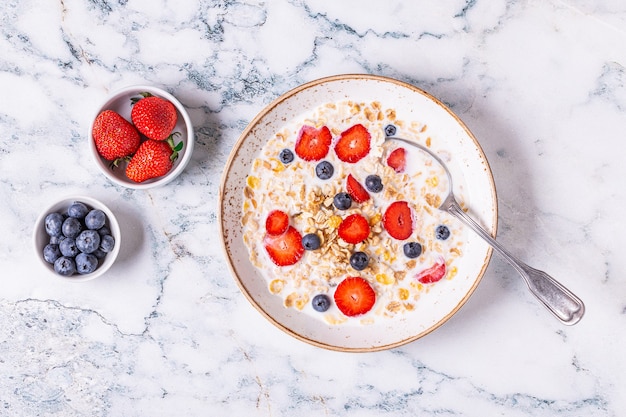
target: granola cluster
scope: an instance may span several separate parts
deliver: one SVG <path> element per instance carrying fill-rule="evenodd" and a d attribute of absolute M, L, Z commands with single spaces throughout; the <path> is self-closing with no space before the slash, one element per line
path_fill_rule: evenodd
<path fill-rule="evenodd" d="M 244 242 L 248 248 L 252 264 L 261 270 L 271 293 L 282 298 L 284 305 L 320 317 L 330 324 L 344 323 L 351 320 L 333 307 L 321 314 L 309 307 L 315 294 L 328 294 L 332 298 L 333 289 L 347 276 L 360 276 L 368 281 L 376 293 L 376 304 L 369 313 L 355 319 L 357 323 L 371 323 L 379 317 L 393 317 L 413 310 L 421 295 L 434 284 L 424 284 L 415 279 L 416 275 L 438 262 L 445 262 L 446 272 L 444 279 L 451 280 L 457 273 L 457 259 L 463 255 L 463 231 L 444 213 L 437 209 L 448 187 L 444 170 L 423 153 L 411 150 L 405 172 L 398 173 L 384 162 L 386 157 L 398 144 L 385 141 L 385 126 L 394 125 L 400 136 L 415 138 L 430 147 L 427 125 L 416 122 L 407 123 L 397 118 L 394 109 L 385 109 L 379 102 L 363 103 L 345 101 L 321 106 L 298 120 L 292 121 L 270 138 L 252 165 L 244 191 L 242 222 L 244 229 Z M 371 135 L 371 152 L 356 164 L 345 164 L 330 152 L 326 158 L 334 167 L 333 177 L 324 181 L 315 177 L 315 163 L 296 158 L 290 163 L 282 163 L 278 156 L 283 149 L 293 149 L 301 125 L 327 126 L 335 137 L 348 127 L 357 123 L 365 125 Z M 273 264 L 263 247 L 264 219 L 274 208 L 288 212 L 294 227 L 303 234 L 316 233 L 321 243 L 319 249 L 307 252 L 295 265 L 279 267 Z M 423 249 L 419 257 L 411 259 L 403 254 L 403 242 L 392 238 L 382 225 L 383 208 L 398 199 L 409 202 L 414 214 L 414 230 L 410 239 L 419 243 Z M 360 178 L 373 173 L 381 178 L 385 188 L 364 203 L 354 204 L 347 210 L 337 210 L 333 205 L 333 197 L 344 190 L 348 173 Z M 351 245 L 338 237 L 338 228 L 344 218 L 357 212 L 367 218 L 370 228 L 369 238 L 360 243 Z M 357 271 L 350 265 L 350 256 L 356 251 L 366 252 L 371 260 L 365 269 Z M 437 239 L 435 228 L 444 224 L 451 233 L 445 240 Z"/>

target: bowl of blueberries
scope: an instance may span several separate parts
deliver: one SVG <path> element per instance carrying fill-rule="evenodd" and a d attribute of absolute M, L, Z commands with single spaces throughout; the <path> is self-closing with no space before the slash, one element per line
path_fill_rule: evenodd
<path fill-rule="evenodd" d="M 104 274 L 113 264 L 119 252 L 120 244 L 120 228 L 114 213 L 103 203 L 93 198 L 85 196 L 70 196 L 52 204 L 41 213 L 36 222 L 33 234 L 34 247 L 38 258 L 45 269 L 55 276 L 69 281 L 80 282 L 96 278 Z"/>

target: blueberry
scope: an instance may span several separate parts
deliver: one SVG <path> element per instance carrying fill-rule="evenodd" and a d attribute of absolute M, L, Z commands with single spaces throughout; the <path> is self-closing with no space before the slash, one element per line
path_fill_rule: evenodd
<path fill-rule="evenodd" d="M 383 187 L 382 181 L 380 177 L 377 175 L 371 174 L 373 175 L 368 175 L 365 180 L 365 185 L 368 190 L 375 193 L 382 191 Z"/>
<path fill-rule="evenodd" d="M 80 253 L 75 257 L 76 268 L 79 274 L 88 274 L 93 272 L 97 269 L 98 261 L 97 257 L 92 254 Z"/>
<path fill-rule="evenodd" d="M 422 252 L 422 247 L 420 243 L 416 242 L 408 242 L 403 245 L 403 250 L 405 255 L 409 258 L 416 258 L 420 256 Z"/>
<path fill-rule="evenodd" d="M 344 192 L 339 192 L 334 196 L 333 203 L 337 209 L 342 210 L 346 210 L 350 208 L 352 203 L 352 199 L 348 193 Z"/>
<path fill-rule="evenodd" d="M 64 257 L 74 257 L 80 252 L 76 245 L 75 240 L 74 238 L 70 238 L 68 237 L 61 241 L 59 245 L 59 248 L 61 252 Z"/>
<path fill-rule="evenodd" d="M 106 225 L 98 229 L 98 233 L 99 233 L 101 237 L 107 235 L 111 235 L 111 230 Z"/>
<path fill-rule="evenodd" d="M 51 244 L 56 244 L 58 245 L 64 238 L 65 240 L 65 236 L 61 234 L 60 236 L 51 236 L 49 242 Z"/>
<path fill-rule="evenodd" d="M 91 253 L 100 247 L 101 239 L 100 235 L 96 230 L 92 230 L 88 229 L 81 232 L 75 240 L 76 246 L 81 252 L 86 253 Z"/>
<path fill-rule="evenodd" d="M 61 251 L 60 253 L 59 245 L 50 243 L 45 246 L 43 250 L 43 256 L 45 261 L 52 264 L 60 257 L 62 256 Z"/>
<path fill-rule="evenodd" d="M 333 176 L 334 172 L 334 168 L 332 164 L 330 162 L 326 161 L 322 161 L 316 165 L 315 170 L 316 174 L 320 179 L 325 180 L 329 179 Z"/>
<path fill-rule="evenodd" d="M 69 238 L 75 238 L 82 231 L 83 227 L 81 223 L 78 219 L 72 217 L 68 217 L 63 223 L 62 228 L 63 235 Z"/>
<path fill-rule="evenodd" d="M 294 161 L 294 155 L 293 152 L 289 149 L 285 148 L 280 152 L 279 157 L 280 161 L 284 164 L 288 164 Z"/>
<path fill-rule="evenodd" d="M 320 239 L 318 235 L 314 233 L 310 233 L 305 235 L 304 235 L 302 239 L 302 244 L 305 250 L 314 250 L 319 249 L 321 243 Z"/>
<path fill-rule="evenodd" d="M 62 233 L 62 227 L 64 219 L 60 213 L 49 213 L 45 218 L 45 225 L 46 233 L 50 236 L 60 236 Z"/>
<path fill-rule="evenodd" d="M 368 266 L 369 260 L 369 256 L 364 252 L 358 251 L 354 253 L 353 253 L 350 258 L 350 265 L 356 270 L 360 271 L 364 269 Z"/>
<path fill-rule="evenodd" d="M 107 253 L 100 248 L 98 248 L 92 253 L 90 254 L 93 255 L 98 259 L 102 259 L 106 257 Z"/>
<path fill-rule="evenodd" d="M 80 202 L 75 202 L 69 206 L 67 212 L 68 216 L 74 218 L 78 219 L 82 219 L 86 216 L 89 211 L 89 209 L 84 203 Z"/>
<path fill-rule="evenodd" d="M 328 295 L 324 294 L 318 294 L 313 297 L 312 302 L 312 306 L 314 310 L 319 312 L 323 312 L 327 311 L 330 307 L 331 303 L 330 297 Z"/>
<path fill-rule="evenodd" d="M 395 135 L 397 130 L 395 126 L 391 124 L 388 124 L 384 129 L 386 137 L 387 136 L 393 136 Z"/>
<path fill-rule="evenodd" d="M 437 239 L 441 240 L 445 240 L 449 238 L 450 234 L 450 232 L 447 226 L 444 225 L 440 225 L 436 227 L 435 231 L 435 235 Z"/>
<path fill-rule="evenodd" d="M 85 220 L 85 224 L 88 229 L 96 230 L 99 229 L 105 225 L 106 217 L 105 213 L 101 210 L 97 209 L 93 209 L 86 215 Z"/>
<path fill-rule="evenodd" d="M 107 253 L 112 251 L 115 245 L 115 239 L 110 235 L 105 235 L 101 237 L 100 241 L 100 245 L 99 249 Z"/>
<path fill-rule="evenodd" d="M 69 276 L 73 275 L 76 271 L 76 265 L 74 259 L 66 256 L 62 256 L 57 259 L 54 264 L 54 270 L 59 274 L 65 276 Z"/>

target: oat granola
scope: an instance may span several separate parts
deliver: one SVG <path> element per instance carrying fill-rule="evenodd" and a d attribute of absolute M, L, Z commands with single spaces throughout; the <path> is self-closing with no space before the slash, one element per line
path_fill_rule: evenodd
<path fill-rule="evenodd" d="M 463 254 L 464 237 L 462 229 L 445 214 L 437 209 L 448 187 L 443 169 L 418 151 L 407 150 L 407 162 L 405 172 L 397 172 L 385 162 L 391 151 L 401 145 L 385 142 L 385 127 L 393 125 L 403 137 L 417 138 L 430 147 L 431 141 L 426 124 L 399 120 L 394 109 L 383 107 L 379 102 L 361 103 L 346 100 L 321 106 L 299 120 L 291 121 L 271 137 L 253 163 L 246 182 L 242 212 L 243 240 L 249 250 L 250 260 L 260 270 L 267 281 L 268 291 L 282 298 L 284 306 L 317 316 L 331 324 L 341 324 L 351 320 L 363 324 L 408 313 L 413 310 L 421 295 L 438 282 L 420 282 L 419 275 L 439 265 L 446 271 L 443 280 L 451 280 L 457 274 L 458 260 Z M 286 164 L 278 157 L 282 150 L 294 148 L 301 126 L 328 127 L 334 140 L 345 130 L 357 124 L 365 125 L 371 136 L 371 148 L 365 157 L 353 164 L 341 161 L 331 149 L 324 158 L 334 169 L 332 177 L 322 180 L 316 174 L 315 168 L 319 161 L 307 161 L 297 157 Z M 278 266 L 273 263 L 263 245 L 266 217 L 274 209 L 280 209 L 289 215 L 291 225 L 303 235 L 313 233 L 319 237 L 320 248 L 306 251 L 294 265 Z M 343 314 L 333 305 L 322 314 L 311 309 L 311 300 L 318 294 L 328 294 L 331 300 L 335 287 L 348 276 L 360 276 L 369 282 L 376 294 L 376 302 L 371 311 L 353 319 Z M 354 203 L 346 210 L 338 210 L 332 201 L 338 193 L 346 191 L 346 178 L 350 174 L 362 182 L 371 174 L 379 175 L 384 188 L 363 203 Z M 413 213 L 413 229 L 408 240 L 394 239 L 383 226 L 384 209 L 395 201 L 407 201 Z M 355 244 L 348 243 L 339 237 L 338 229 L 344 219 L 354 213 L 362 214 L 369 223 L 370 233 L 363 242 Z M 350 264 L 350 257 L 356 251 L 364 251 L 370 259 L 366 269 L 356 271 Z M 403 244 L 416 241 L 421 247 L 421 255 L 410 259 L 403 252 Z M 449 233 L 445 239 L 437 238 L 437 229 L 442 224 Z"/>

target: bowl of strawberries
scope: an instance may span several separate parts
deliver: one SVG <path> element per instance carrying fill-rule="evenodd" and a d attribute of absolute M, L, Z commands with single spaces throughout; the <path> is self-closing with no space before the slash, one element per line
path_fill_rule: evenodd
<path fill-rule="evenodd" d="M 123 88 L 111 94 L 98 109 L 89 129 L 89 146 L 97 166 L 107 178 L 116 184 L 135 189 L 145 189 L 165 185 L 177 177 L 185 168 L 192 156 L 194 141 L 193 127 L 186 109 L 173 95 L 157 87 L 138 85 Z"/>

